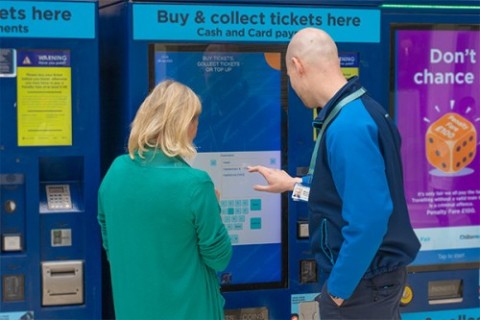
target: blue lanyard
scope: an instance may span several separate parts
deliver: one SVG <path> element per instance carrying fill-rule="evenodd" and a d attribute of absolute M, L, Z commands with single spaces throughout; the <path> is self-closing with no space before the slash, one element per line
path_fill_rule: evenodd
<path fill-rule="evenodd" d="M 367 91 L 362 87 L 344 98 L 339 102 L 335 106 L 329 114 L 322 125 L 316 141 L 309 168 L 308 173 L 310 182 L 313 175 L 317 157 L 320 142 L 325 131 L 329 124 L 345 105 L 355 100 L 364 94 Z"/>

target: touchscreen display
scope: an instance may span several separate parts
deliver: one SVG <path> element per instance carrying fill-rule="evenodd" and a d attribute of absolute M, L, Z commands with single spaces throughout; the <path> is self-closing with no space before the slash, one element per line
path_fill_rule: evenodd
<path fill-rule="evenodd" d="M 221 196 L 220 202 L 222 219 L 229 233 L 233 246 L 234 253 L 230 264 L 225 271 L 219 274 L 220 282 L 227 287 L 258 286 L 283 282 L 282 195 L 255 191 L 252 186 L 265 183 L 260 174 L 247 173 L 247 166 L 257 164 L 280 169 L 282 164 L 283 129 L 282 124 L 282 86 L 281 53 L 252 48 L 248 50 L 232 46 L 219 45 L 197 46 L 172 46 L 157 44 L 151 53 L 154 74 L 153 85 L 165 79 L 172 79 L 187 85 L 200 96 L 202 107 L 197 136 L 194 142 L 199 152 L 190 165 L 208 172 Z"/>

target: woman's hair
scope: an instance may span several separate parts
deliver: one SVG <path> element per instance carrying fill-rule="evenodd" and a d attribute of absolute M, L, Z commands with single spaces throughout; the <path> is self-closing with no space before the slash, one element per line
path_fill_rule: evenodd
<path fill-rule="evenodd" d="M 140 157 L 144 157 L 143 153 L 149 148 L 154 148 L 161 149 L 167 156 L 171 157 L 180 156 L 187 159 L 195 156 L 196 150 L 189 136 L 189 129 L 192 122 L 197 119 L 201 112 L 201 102 L 197 95 L 188 87 L 178 82 L 170 80 L 166 80 L 158 84 L 146 98 L 139 108 L 131 125 L 131 130 L 128 143 L 128 149 L 130 157 L 134 159 L 136 151 Z"/>

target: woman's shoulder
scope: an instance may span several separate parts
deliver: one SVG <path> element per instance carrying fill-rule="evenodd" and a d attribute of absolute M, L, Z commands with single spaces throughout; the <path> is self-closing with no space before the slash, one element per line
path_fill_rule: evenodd
<path fill-rule="evenodd" d="M 117 156 L 112 162 L 111 167 L 117 167 L 126 165 L 132 163 L 133 160 L 130 158 L 129 154 L 124 154 Z"/>
<path fill-rule="evenodd" d="M 187 174 L 189 175 L 198 182 L 211 182 L 212 180 L 208 173 L 206 171 L 196 168 L 192 167 L 188 167 L 187 170 Z"/>

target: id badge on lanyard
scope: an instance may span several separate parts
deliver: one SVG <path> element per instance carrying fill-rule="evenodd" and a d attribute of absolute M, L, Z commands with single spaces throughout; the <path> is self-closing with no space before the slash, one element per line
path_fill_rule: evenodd
<path fill-rule="evenodd" d="M 308 186 L 306 186 L 300 183 L 296 183 L 293 190 L 292 197 L 293 201 L 303 201 L 307 202 L 308 200 L 309 195 L 310 191 L 310 187 Z"/>
<path fill-rule="evenodd" d="M 328 125 L 343 107 L 350 102 L 358 98 L 363 95 L 367 91 L 363 88 L 360 88 L 340 101 L 333 109 L 327 117 L 322 125 L 316 141 L 309 168 L 308 175 L 310 180 L 312 179 L 318 151 L 319 145 L 322 137 Z M 310 186 L 300 183 L 296 183 L 292 195 L 292 201 L 308 201 L 310 190 Z"/>

